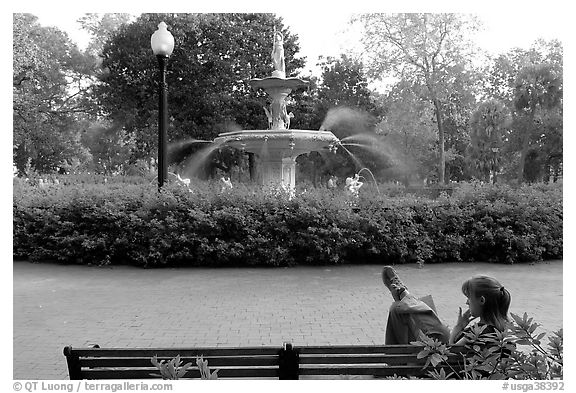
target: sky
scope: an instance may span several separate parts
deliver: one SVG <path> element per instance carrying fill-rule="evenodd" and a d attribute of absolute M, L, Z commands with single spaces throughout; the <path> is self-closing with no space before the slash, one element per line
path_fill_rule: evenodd
<path fill-rule="evenodd" d="M 176 1 L 174 7 L 164 8 L 152 7 L 152 10 L 139 1 L 138 6 L 131 5 L 120 7 L 106 0 L 98 2 L 98 6 L 82 7 L 54 7 L 52 2 L 32 4 L 26 7 L 26 11 L 38 16 L 40 24 L 47 26 L 55 26 L 67 32 L 73 41 L 77 42 L 81 48 L 85 46 L 89 38 L 88 34 L 81 30 L 76 20 L 86 12 L 126 12 L 136 14 L 144 12 L 274 12 L 283 18 L 293 34 L 298 34 L 301 47 L 300 55 L 308 58 L 308 64 L 304 72 L 313 70 L 319 56 L 337 56 L 351 48 L 359 47 L 359 33 L 353 30 L 348 22 L 353 13 L 370 11 L 389 12 L 470 12 L 478 15 L 484 25 L 484 30 L 478 34 L 476 41 L 480 47 L 492 54 L 502 53 L 514 47 L 528 48 L 537 38 L 566 40 L 568 26 L 566 12 L 558 12 L 564 8 L 550 7 L 544 9 L 535 2 L 527 1 L 504 1 L 484 0 L 481 6 L 465 6 L 452 4 L 448 1 L 436 1 L 434 8 L 422 1 L 404 1 L 402 7 L 394 6 L 387 6 L 385 1 L 380 2 L 357 0 L 352 5 L 341 1 L 339 6 L 334 6 L 335 2 L 315 2 L 311 5 L 302 0 L 295 0 L 279 3 L 250 0 L 236 3 L 217 1 L 209 7 L 199 4 L 184 3 Z M 557 4 L 556 0 L 551 0 L 546 4 Z"/>

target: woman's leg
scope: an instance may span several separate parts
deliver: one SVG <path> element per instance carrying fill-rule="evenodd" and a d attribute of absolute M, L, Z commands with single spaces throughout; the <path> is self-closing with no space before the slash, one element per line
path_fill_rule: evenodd
<path fill-rule="evenodd" d="M 450 334 L 449 330 L 440 320 L 436 313 L 430 307 L 420 300 L 408 293 L 401 300 L 394 302 L 390 308 L 388 318 L 385 337 L 385 344 L 409 344 L 419 338 L 421 332 L 444 343 L 448 343 Z"/>
<path fill-rule="evenodd" d="M 403 313 L 398 305 L 399 301 L 393 303 L 389 311 L 385 335 L 385 345 L 406 344 L 410 342 L 409 334 L 411 330 L 409 314 Z"/>

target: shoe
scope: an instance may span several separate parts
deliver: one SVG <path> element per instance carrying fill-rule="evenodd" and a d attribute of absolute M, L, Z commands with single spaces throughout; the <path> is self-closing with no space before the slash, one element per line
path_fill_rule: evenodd
<path fill-rule="evenodd" d="M 384 266 L 382 273 L 382 277 L 384 284 L 390 291 L 395 301 L 399 301 L 401 298 L 401 294 L 405 291 L 407 291 L 407 287 L 403 284 L 396 272 L 391 266 Z"/>

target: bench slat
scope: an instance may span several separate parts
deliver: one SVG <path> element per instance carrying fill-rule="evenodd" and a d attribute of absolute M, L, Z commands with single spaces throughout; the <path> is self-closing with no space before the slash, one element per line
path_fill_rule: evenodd
<path fill-rule="evenodd" d="M 412 354 L 416 355 L 425 347 L 413 345 L 389 345 L 387 346 L 301 346 L 303 347 L 295 346 L 293 347 L 299 350 L 301 354 L 376 354 L 386 354 L 390 355 L 403 354 Z M 453 353 L 459 353 L 465 350 L 463 346 L 455 346 L 450 348 Z"/>
<path fill-rule="evenodd" d="M 371 356 L 367 355 L 353 356 L 342 355 L 336 356 L 312 356 L 304 355 L 300 357 L 300 364 L 367 364 L 376 363 L 395 364 L 410 361 L 414 361 L 414 356 L 400 355 L 375 355 Z M 426 361 L 422 358 L 422 364 Z"/>
<path fill-rule="evenodd" d="M 158 379 L 161 377 L 152 375 L 161 373 L 156 369 L 108 369 L 96 369 L 92 370 L 82 370 L 83 379 Z M 245 369 L 237 368 L 235 369 L 220 369 L 218 372 L 218 378 L 247 378 L 264 377 L 277 378 L 279 374 L 277 368 L 247 368 Z M 183 378 L 194 378 L 199 379 L 200 375 L 199 371 L 194 369 L 187 371 Z M 212 372 L 216 370 L 211 369 Z"/>
<path fill-rule="evenodd" d="M 304 347 L 295 346 L 294 348 L 299 350 L 301 354 L 392 354 L 416 354 L 422 350 L 422 347 L 416 346 L 336 346 L 332 347 L 328 346 L 302 346 Z"/>
<path fill-rule="evenodd" d="M 172 358 L 178 355 L 182 357 L 211 356 L 230 356 L 263 355 L 278 355 L 279 347 L 257 347 L 237 348 L 213 347 L 211 348 L 119 348 L 72 348 L 72 353 L 81 357 L 151 357 L 155 356 Z"/>
<path fill-rule="evenodd" d="M 303 376 L 342 375 L 371 375 L 379 377 L 392 376 L 396 374 L 399 375 L 409 375 L 420 376 L 426 374 L 426 371 L 420 366 L 406 366 L 384 367 L 386 366 L 378 367 L 368 367 L 364 366 L 360 367 L 340 366 L 342 367 L 328 367 L 300 368 L 299 373 Z"/>
<path fill-rule="evenodd" d="M 418 359 L 413 355 L 386 355 L 375 354 L 373 355 L 300 355 L 300 364 L 358 364 L 385 363 L 391 365 L 413 363 L 424 365 L 426 361 L 426 358 Z M 452 364 L 461 361 L 460 357 L 456 356 L 450 356 L 448 359 L 448 363 Z"/>
<path fill-rule="evenodd" d="M 278 356 L 236 356 L 232 357 L 204 357 L 210 367 L 223 366 L 278 366 Z M 80 365 L 83 367 L 151 367 L 151 357 L 113 357 L 108 358 L 80 358 Z M 190 362 L 196 368 L 196 357 L 191 358 L 181 357 L 182 365 Z M 158 361 L 165 360 L 169 360 L 172 358 L 158 358 Z"/>

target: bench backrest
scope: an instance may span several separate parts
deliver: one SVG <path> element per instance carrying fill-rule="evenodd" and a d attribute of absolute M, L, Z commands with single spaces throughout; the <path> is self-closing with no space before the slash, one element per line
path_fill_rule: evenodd
<path fill-rule="evenodd" d="M 193 366 L 189 368 L 183 378 L 200 378 L 200 373 L 196 365 L 196 358 L 202 356 L 212 371 L 218 370 L 218 378 L 252 378 L 307 379 L 349 377 L 425 376 L 428 369 L 423 369 L 426 359 L 418 359 L 417 355 L 423 347 L 408 345 L 372 346 L 310 346 L 294 347 L 290 344 L 286 344 L 282 347 L 192 348 L 141 348 L 129 349 L 85 348 L 77 349 L 69 346 L 63 349 L 68 365 L 70 379 L 138 379 L 159 378 L 159 371 L 151 362 L 152 357 L 157 356 L 158 360 L 169 360 L 179 355 L 183 364 L 191 362 Z M 451 366 L 458 369 L 462 367 L 462 358 L 459 354 L 463 348 L 451 348 L 456 354 L 448 359 Z"/>

